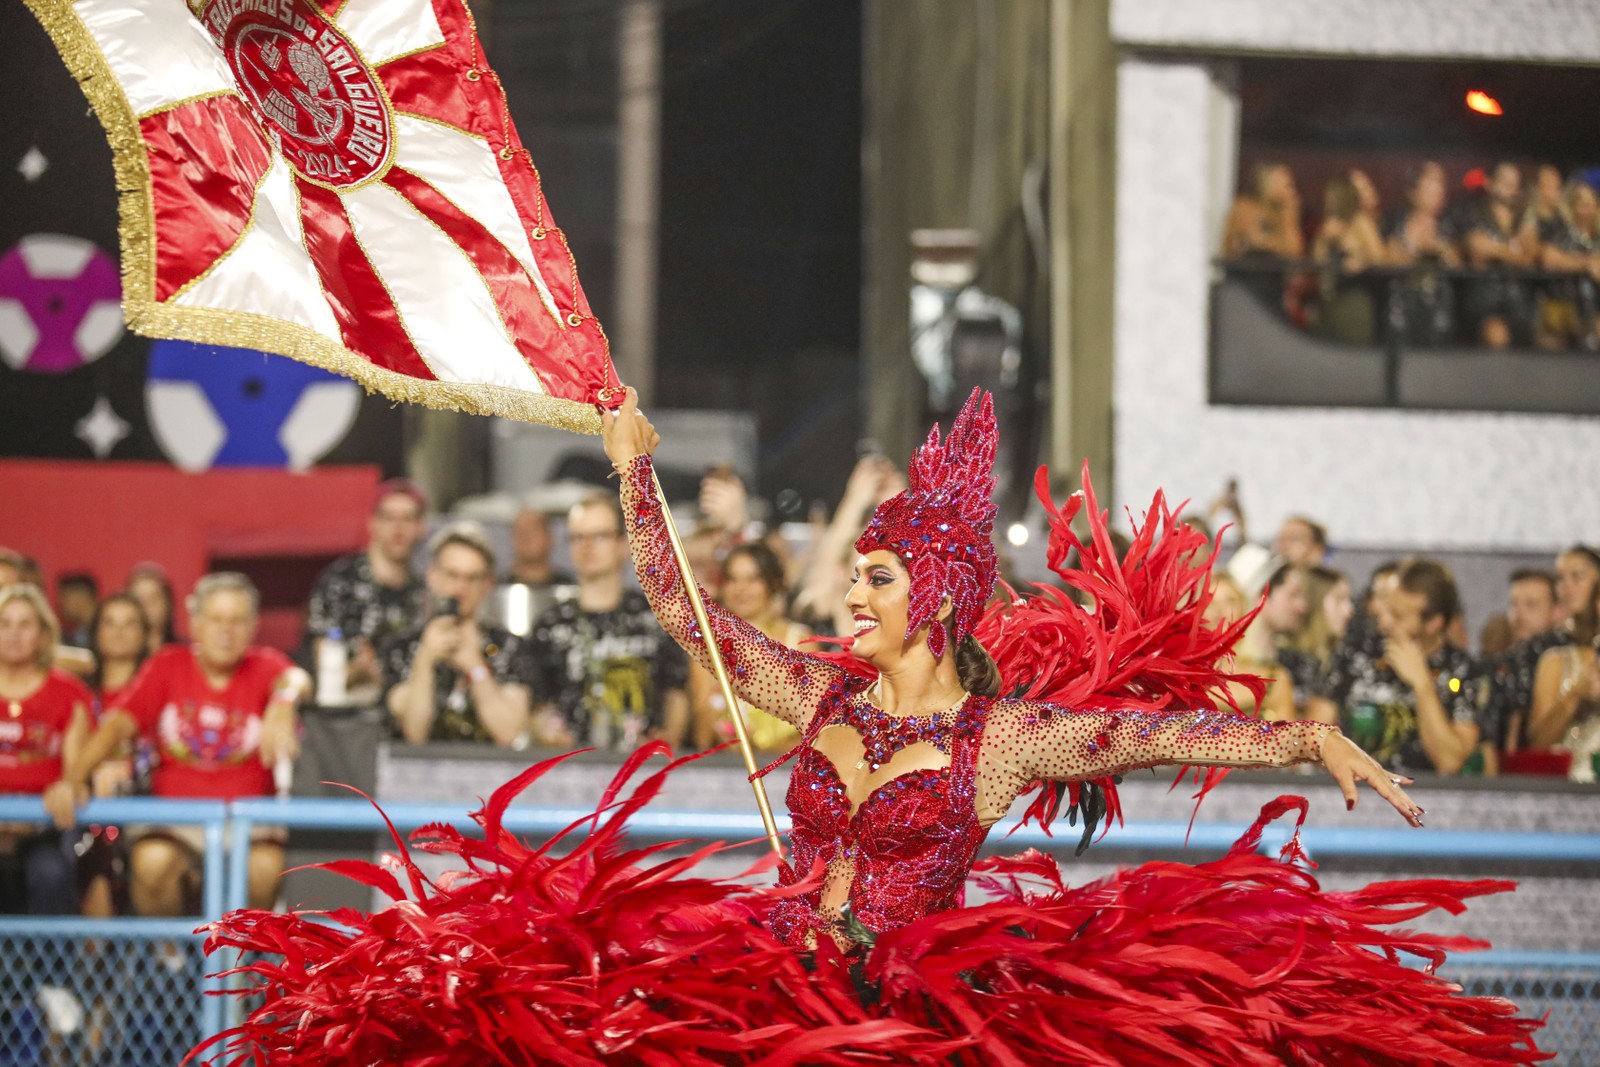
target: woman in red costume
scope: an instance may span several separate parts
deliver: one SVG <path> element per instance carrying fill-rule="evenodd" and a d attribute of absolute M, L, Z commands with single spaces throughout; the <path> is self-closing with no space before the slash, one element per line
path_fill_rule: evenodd
<path fill-rule="evenodd" d="M 1282 863 L 1255 854 L 1264 823 L 1305 801 L 1281 797 L 1224 859 L 1200 865 L 1152 864 L 1070 890 L 1048 856 L 976 861 L 987 832 L 1030 787 L 1045 786 L 1029 813 L 1048 822 L 1065 793 L 1090 819 L 1116 811 L 1115 775 L 1167 763 L 1222 768 L 1321 762 L 1354 805 L 1363 782 L 1417 827 L 1423 814 L 1378 764 L 1329 726 L 1192 710 L 1221 679 L 1211 666 L 1238 634 L 1199 625 L 1210 591 L 1203 541 L 1157 502 L 1124 559 L 1116 560 L 1089 496 L 1093 541 L 1080 544 L 1069 529 L 1081 497 L 1054 518 L 1049 561 L 1059 575 L 1096 596 L 1093 616 L 1052 591 L 985 613 L 995 583 L 992 402 L 975 392 L 943 443 L 935 430 L 913 460 L 908 490 L 880 506 L 862 537 L 848 605 L 857 623 L 849 660 L 790 651 L 724 611 L 711 610 L 712 630 L 739 696 L 792 723 L 803 735 L 789 787 L 791 857 L 768 890 L 686 876 L 695 859 L 652 861 L 654 849 L 626 850 L 624 821 L 660 789 L 663 770 L 622 797 L 621 787 L 651 751 L 629 761 L 588 826 L 531 849 L 500 829 L 500 812 L 545 766 L 503 786 L 478 815 L 484 842 L 434 827 L 412 845 L 462 857 L 470 871 L 431 885 L 400 851 L 409 894 L 388 870 L 354 863 L 336 866 L 388 891 L 397 905 L 372 916 L 341 912 L 332 928 L 298 915 L 239 912 L 214 925 L 212 943 L 282 956 L 247 968 L 267 1001 L 233 1037 L 239 1063 L 313 1064 L 337 1049 L 342 1062 L 430 1064 L 827 1064 L 948 1062 L 978 1064 L 1478 1064 L 1538 1062 L 1530 1022 L 1504 1000 L 1468 997 L 1432 973 L 1448 951 L 1476 943 L 1385 928 L 1509 884 L 1420 881 L 1377 884 L 1350 894 L 1322 893 L 1291 842 Z M 692 654 L 705 655 L 653 490 L 650 454 L 659 440 L 632 395 L 605 424 L 640 580 L 663 626 Z M 963 908 L 963 888 L 974 873 L 995 899 Z"/>
<path fill-rule="evenodd" d="M 997 584 L 992 467 L 996 443 L 991 401 L 975 392 L 942 446 L 935 433 L 912 461 L 909 489 L 880 505 L 855 547 L 860 554 L 847 600 L 856 628 L 850 652 L 877 675 L 869 687 L 864 674 L 760 640 L 722 614 L 714 626 L 739 690 L 803 732 L 788 796 L 796 873 L 820 863 L 827 872 L 820 887 L 778 909 L 772 929 L 796 948 L 814 945 L 819 930 L 835 934 L 847 909 L 867 931 L 880 933 L 956 905 L 987 830 L 1035 782 L 1107 779 L 1132 769 L 1162 765 L 1281 766 L 1320 760 L 1355 804 L 1357 782 L 1366 782 L 1418 827 L 1422 814 L 1387 773 L 1333 727 L 1311 722 L 1271 723 L 1209 711 L 1188 713 L 1081 711 L 1032 700 L 1002 700 L 1000 672 L 973 632 Z M 642 581 L 659 621 L 691 654 L 706 655 L 667 546 L 652 487 L 649 454 L 658 438 L 630 399 L 606 427 L 606 450 L 622 477 L 629 533 Z"/>

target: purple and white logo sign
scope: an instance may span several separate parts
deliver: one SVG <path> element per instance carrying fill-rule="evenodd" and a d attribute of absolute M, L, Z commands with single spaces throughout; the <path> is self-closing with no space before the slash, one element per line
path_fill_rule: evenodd
<path fill-rule="evenodd" d="M 98 359 L 114 346 L 124 332 L 119 272 L 116 260 L 91 242 L 78 237 L 55 234 L 31 234 L 0 256 L 0 357 L 11 369 L 46 374 L 68 373 Z"/>

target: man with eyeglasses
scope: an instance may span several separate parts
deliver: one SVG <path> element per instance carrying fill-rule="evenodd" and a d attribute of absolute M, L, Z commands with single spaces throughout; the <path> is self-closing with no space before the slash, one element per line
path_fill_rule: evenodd
<path fill-rule="evenodd" d="M 662 738 L 677 747 L 684 739 L 688 719 L 687 658 L 656 621 L 642 592 L 624 587 L 623 573 L 630 556 L 619 506 L 613 494 L 597 494 L 580 501 L 569 512 L 567 529 L 578 595 L 553 605 L 534 622 L 527 646 L 534 691 L 541 703 L 535 716 L 534 737 L 542 743 L 558 747 L 582 746 L 626 752 L 648 739 Z"/>
<path fill-rule="evenodd" d="M 433 612 L 427 621 L 391 637 L 382 649 L 386 703 L 398 733 L 412 745 L 434 741 L 486 741 L 509 747 L 523 738 L 529 723 L 530 693 L 519 639 L 500 627 L 479 621 L 478 614 L 493 587 L 496 563 L 488 540 L 475 524 L 461 523 L 441 529 L 430 542 L 427 584 Z"/>

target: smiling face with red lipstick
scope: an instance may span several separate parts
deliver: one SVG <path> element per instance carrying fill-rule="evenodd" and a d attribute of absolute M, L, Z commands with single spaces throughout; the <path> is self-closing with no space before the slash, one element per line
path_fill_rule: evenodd
<path fill-rule="evenodd" d="M 887 550 L 874 550 L 859 558 L 855 566 L 853 583 L 845 601 L 855 623 L 853 654 L 882 670 L 889 662 L 898 661 L 908 649 L 907 634 L 910 576 L 899 557 Z"/>

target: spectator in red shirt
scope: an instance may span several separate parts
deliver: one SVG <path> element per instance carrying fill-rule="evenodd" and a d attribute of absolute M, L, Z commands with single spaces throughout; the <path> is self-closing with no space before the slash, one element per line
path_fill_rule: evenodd
<path fill-rule="evenodd" d="M 151 638 L 155 632 L 138 601 L 130 593 L 114 593 L 99 604 L 89 627 L 89 648 L 94 658 L 94 669 L 88 680 L 96 699 L 95 712 L 97 720 L 108 709 L 118 706 L 121 698 L 129 691 L 138 672 L 148 658 Z M 148 781 L 142 786 L 132 786 L 134 761 L 129 756 L 128 751 L 115 756 L 96 768 L 90 791 L 96 796 L 106 796 L 129 791 L 148 791 Z"/>
<path fill-rule="evenodd" d="M 126 592 L 112 594 L 99 604 L 89 628 L 89 647 L 95 658 L 95 669 L 89 680 L 101 712 L 117 705 L 119 697 L 126 693 L 138 672 L 148 658 L 151 636 L 155 631 L 138 600 Z"/>
<path fill-rule="evenodd" d="M 154 632 L 136 598 L 122 591 L 99 601 L 87 628 L 89 650 L 93 658 L 93 669 L 87 679 L 95 700 L 94 713 L 96 720 L 125 694 L 149 654 L 149 641 Z M 79 875 L 83 890 L 82 910 L 85 915 L 107 917 L 127 910 L 127 847 L 120 827 L 101 827 L 86 850 L 79 841 Z M 148 793 L 153 748 L 147 741 L 137 740 L 95 768 L 88 786 L 93 797 Z"/>
<path fill-rule="evenodd" d="M 252 645 L 258 621 L 259 598 L 255 587 L 242 575 L 225 572 L 202 577 L 189 603 L 193 646 L 168 646 L 152 656 L 126 691 L 105 712 L 83 755 L 83 775 L 137 736 L 152 741 L 161 760 L 152 774 L 151 791 L 156 796 L 228 799 L 272 794 L 274 764 L 298 755 L 297 705 L 309 692 L 309 677 L 280 652 Z M 130 894 L 134 912 L 148 916 L 191 914 L 199 890 L 200 836 L 181 826 L 147 832 L 134 843 L 130 866 Z M 283 857 L 283 842 L 266 834 L 251 845 L 250 906 L 268 909 L 274 900 Z"/>
<path fill-rule="evenodd" d="M 57 824 L 53 827 L 0 822 L 0 912 L 67 913 L 77 910 L 76 856 L 73 850 L 71 793 L 57 787 L 66 767 L 74 763 L 88 732 L 92 696 L 80 680 L 52 666 L 59 635 L 58 623 L 38 587 L 19 583 L 0 590 L 0 792 L 43 795 Z"/>

